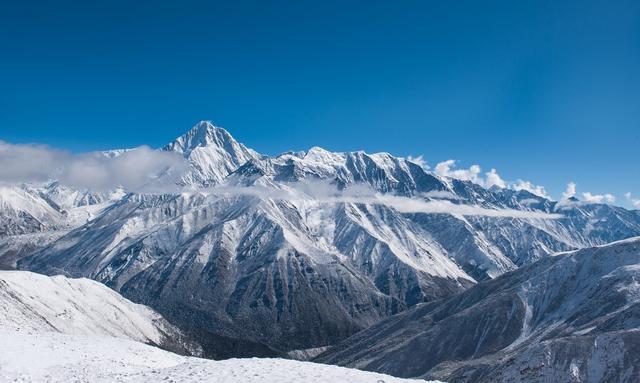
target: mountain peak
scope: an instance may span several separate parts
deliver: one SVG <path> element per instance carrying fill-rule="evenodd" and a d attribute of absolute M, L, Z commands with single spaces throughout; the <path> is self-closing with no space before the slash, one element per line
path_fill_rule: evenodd
<path fill-rule="evenodd" d="M 222 128 L 214 126 L 211 121 L 201 121 L 184 134 L 165 146 L 162 150 L 175 152 L 180 154 L 191 163 L 191 168 L 183 181 L 187 184 L 211 185 L 218 182 L 252 158 L 259 157 L 258 153 L 246 147 L 234 139 L 229 132 Z"/>
<path fill-rule="evenodd" d="M 164 150 L 169 150 L 181 153 L 188 156 L 191 151 L 197 147 L 216 146 L 222 148 L 234 146 L 238 144 L 228 131 L 221 127 L 217 127 L 210 121 L 201 121 L 188 131 L 174 140 L 174 141 L 166 146 Z"/>

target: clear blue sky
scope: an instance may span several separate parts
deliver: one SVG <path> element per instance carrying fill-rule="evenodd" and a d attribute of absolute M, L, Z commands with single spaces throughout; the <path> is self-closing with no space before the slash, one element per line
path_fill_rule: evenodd
<path fill-rule="evenodd" d="M 400 156 L 422 154 L 431 165 L 453 157 L 465 167 L 477 162 L 486 170 L 494 166 L 505 180 L 521 178 L 543 185 L 557 198 L 569 180 L 577 181 L 579 191 L 616 194 L 620 201 L 624 192 L 640 193 L 640 1 L 627 1 L 237 1 L 34 1 L 5 2 L 0 13 L 0 139 L 15 143 L 36 142 L 76 151 L 142 145 L 160 146 L 202 119 L 211 119 L 249 146 L 269 155 L 318 145 L 333 150 L 387 151 Z"/>

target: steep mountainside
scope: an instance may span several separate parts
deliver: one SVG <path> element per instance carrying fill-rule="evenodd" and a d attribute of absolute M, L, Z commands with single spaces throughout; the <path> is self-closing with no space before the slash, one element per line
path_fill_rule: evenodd
<path fill-rule="evenodd" d="M 188 327 L 228 336 L 255 340 L 283 350 L 305 348 L 333 343 L 383 318 L 427 297 L 433 299 L 447 296 L 470 285 L 471 281 L 435 244 L 413 232 L 401 215 L 384 207 L 347 204 L 336 206 L 296 206 L 293 202 L 266 200 L 248 196 L 230 197 L 213 197 L 200 194 L 188 194 L 177 196 L 145 196 L 131 195 L 85 226 L 71 232 L 50 246 L 23 261 L 21 267 L 53 274 L 61 272 L 75 276 L 87 276 L 106 283 L 135 301 L 147 304 Z M 378 215 L 387 215 L 396 220 L 400 230 L 387 232 Z M 317 214 L 326 214 L 328 223 L 323 222 Z M 337 233 L 327 239 L 326 229 Z"/>
<path fill-rule="evenodd" d="M 100 214 L 104 209 L 124 195 L 121 191 L 115 191 L 111 193 L 95 193 L 87 191 L 80 191 L 63 186 L 56 182 L 52 182 L 45 185 L 35 186 L 28 185 L 12 186 L 0 186 L 0 269 L 15 269 L 17 260 L 27 255 L 57 239 L 70 230 L 84 224 Z"/>
<path fill-rule="evenodd" d="M 601 381 L 636 382 L 640 377 L 640 237 L 608 245 L 560 254 L 542 259 L 537 262 L 478 285 L 447 300 L 422 305 L 388 319 L 350 338 L 321 355 L 316 360 L 323 362 L 382 372 L 403 377 L 433 377 L 452 382 L 573 381 Z"/>

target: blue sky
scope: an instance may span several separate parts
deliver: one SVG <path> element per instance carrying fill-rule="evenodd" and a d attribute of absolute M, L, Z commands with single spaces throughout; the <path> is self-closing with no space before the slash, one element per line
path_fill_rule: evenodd
<path fill-rule="evenodd" d="M 495 167 L 502 178 L 511 181 L 522 179 L 543 185 L 557 199 L 570 180 L 578 183 L 578 192 L 616 195 L 618 203 L 628 205 L 623 195 L 628 192 L 640 199 L 640 34 L 640 1 L 408 1 L 404 2 L 286 1 L 180 1 L 79 1 L 51 2 L 14 1 L 3 5 L 0 21 L 0 139 L 14 143 L 43 143 L 75 152 L 142 145 L 160 146 L 205 118 L 227 128 L 238 140 L 268 155 L 318 145 L 331 150 L 387 151 L 399 156 L 422 155 L 431 166 L 448 159 L 456 159 L 462 168 L 478 163 L 485 172 Z"/>

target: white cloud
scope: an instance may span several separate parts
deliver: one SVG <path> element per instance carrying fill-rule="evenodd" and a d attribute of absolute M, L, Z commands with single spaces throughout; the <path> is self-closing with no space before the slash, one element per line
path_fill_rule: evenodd
<path fill-rule="evenodd" d="M 458 200 L 462 200 L 463 198 L 451 192 L 447 191 L 432 191 L 420 194 L 424 197 L 429 198 L 439 199 Z"/>
<path fill-rule="evenodd" d="M 524 199 L 520 201 L 519 202 L 523 205 L 531 205 L 536 204 L 540 202 L 538 199 L 532 198 L 528 198 L 530 199 Z"/>
<path fill-rule="evenodd" d="M 601 203 L 605 202 L 607 203 L 611 203 L 615 202 L 615 198 L 612 194 L 596 195 L 593 194 L 589 192 L 583 192 L 582 195 L 584 201 L 588 203 Z"/>
<path fill-rule="evenodd" d="M 466 169 L 456 169 L 455 167 L 456 161 L 451 159 L 449 160 L 438 163 L 434 169 L 436 174 L 443 176 L 461 180 L 470 181 L 486 188 L 490 188 L 494 186 L 501 188 L 513 187 L 517 190 L 524 188 L 523 183 L 524 181 L 519 180 L 517 184 L 511 185 L 501 177 L 495 168 L 493 168 L 488 172 L 485 173 L 483 178 L 481 168 L 479 165 L 475 164 Z M 544 191 L 544 187 L 535 186 L 530 183 L 528 183 L 531 189 L 530 191 L 536 190 L 535 194 L 548 198 L 545 191 L 545 195 L 539 194 Z"/>
<path fill-rule="evenodd" d="M 582 203 L 613 203 L 616 201 L 616 197 L 610 193 L 602 194 L 594 194 L 590 192 L 581 192 L 582 199 Z M 574 182 L 569 182 L 565 191 L 563 194 L 564 199 L 568 199 L 577 195 L 577 184 Z"/>
<path fill-rule="evenodd" d="M 6 183 L 41 182 L 56 180 L 64 184 L 74 187 L 99 191 L 121 187 L 128 191 L 158 191 L 168 188 L 173 188 L 186 166 L 185 160 L 175 153 L 153 150 L 145 146 L 125 151 L 117 155 L 108 156 L 100 152 L 77 154 L 38 145 L 17 145 L 0 142 L 0 182 Z"/>
<path fill-rule="evenodd" d="M 7 183 L 37 182 L 48 180 L 54 171 L 59 168 L 71 158 L 71 154 L 61 151 L 38 145 L 15 145 L 0 141 L 0 181 Z"/>
<path fill-rule="evenodd" d="M 385 195 L 377 195 L 370 203 L 379 203 L 387 206 L 392 207 L 400 212 L 409 213 L 452 214 L 456 215 L 471 216 L 505 217 L 516 218 L 523 218 L 554 219 L 562 217 L 556 214 L 549 214 L 542 212 L 526 211 L 507 209 L 491 209 L 485 208 L 475 205 L 455 204 L 447 200 L 427 201 L 397 196 Z"/>
<path fill-rule="evenodd" d="M 435 168 L 435 172 L 439 175 L 452 178 L 469 181 L 473 182 L 480 185 L 484 185 L 484 181 L 480 175 L 481 169 L 479 165 L 475 164 L 467 169 L 454 169 L 456 161 L 450 158 L 449 160 L 438 163 Z"/>
<path fill-rule="evenodd" d="M 485 182 L 485 187 L 489 188 L 493 186 L 496 186 L 502 188 L 506 188 L 507 184 L 499 175 L 496 171 L 496 169 L 491 169 L 491 171 L 486 173 L 485 174 L 486 177 Z"/>
<path fill-rule="evenodd" d="M 478 216 L 501 217 L 532 219 L 559 219 L 563 215 L 534 211 L 524 211 L 508 209 L 494 209 L 486 208 L 476 205 L 457 204 L 446 200 L 426 200 L 388 194 L 380 194 L 363 184 L 351 185 L 348 189 L 341 191 L 331 184 L 324 181 L 307 181 L 305 182 L 289 183 L 283 188 L 260 186 L 238 187 L 218 186 L 206 190 L 214 197 L 221 195 L 235 196 L 240 195 L 249 195 L 265 199 L 296 201 L 315 201 L 325 203 L 351 203 L 383 205 L 403 213 L 450 214 L 464 216 Z"/>
<path fill-rule="evenodd" d="M 550 197 L 546 191 L 544 186 L 532 184 L 530 181 L 525 181 L 520 179 L 515 183 L 510 186 L 515 190 L 524 190 L 529 192 L 535 195 L 545 198 L 550 199 Z"/>
<path fill-rule="evenodd" d="M 640 198 L 633 198 L 631 193 L 630 192 L 626 192 L 628 193 L 625 193 L 625 197 L 631 204 L 634 208 L 636 208 L 640 209 Z"/>
<path fill-rule="evenodd" d="M 427 162 L 423 157 L 423 155 L 420 155 L 416 157 L 409 155 L 407 159 L 408 161 L 416 164 L 422 167 L 423 169 L 427 170 L 431 169 L 430 168 L 427 163 Z"/>
<path fill-rule="evenodd" d="M 564 193 L 563 191 L 563 197 L 566 199 L 573 197 L 576 195 L 576 186 L 577 186 L 575 182 L 569 182 L 565 191 Z"/>

